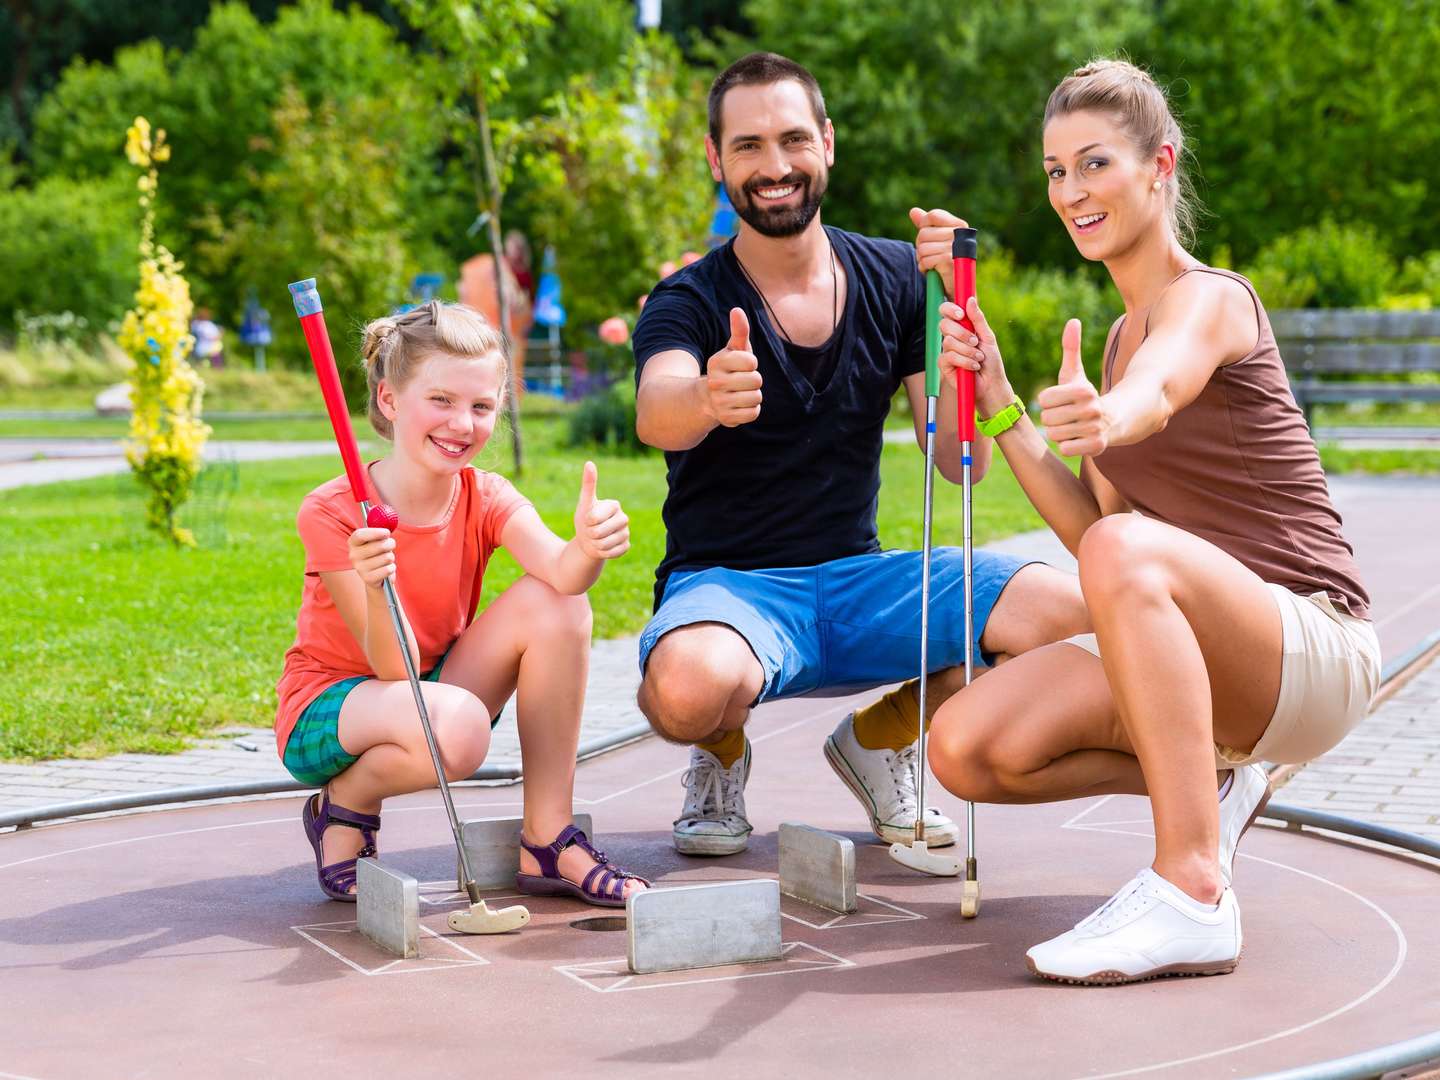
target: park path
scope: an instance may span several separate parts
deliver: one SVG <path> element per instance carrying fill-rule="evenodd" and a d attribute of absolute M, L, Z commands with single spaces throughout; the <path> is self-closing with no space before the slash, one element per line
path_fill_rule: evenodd
<path fill-rule="evenodd" d="M 1440 837 L 1440 659 L 1433 659 L 1343 744 L 1290 780 L 1284 799 Z M 1338 477 L 1329 481 L 1373 599 L 1373 611 L 1385 661 L 1391 668 L 1440 628 L 1440 561 L 1433 557 L 1440 528 L 1440 481 L 1412 477 Z M 269 729 L 227 729 L 182 753 L 171 755 L 123 754 L 97 760 L 60 760 L 29 764 L 0 764 L 0 812 L 146 790 L 284 778 Z M 638 678 L 635 637 L 595 642 L 581 736 L 582 743 L 624 730 L 643 720 L 633 704 Z M 1073 570 L 1074 561 L 1048 530 L 1035 530 L 986 545 L 987 549 L 1014 553 Z M 520 766 L 519 746 L 514 724 L 506 721 L 496 729 L 487 765 Z M 310 444 L 250 443 L 256 454 L 243 460 L 286 455 L 288 449 Z M 0 459 L 0 488 L 7 469 L 16 468 Z M 326 442 L 313 452 L 334 452 Z"/>
<path fill-rule="evenodd" d="M 116 439 L 61 439 L 0 438 L 0 490 L 123 473 L 130 468 Z M 211 441 L 206 444 L 205 457 L 210 460 L 242 462 L 336 454 L 332 441 L 242 441 Z"/>

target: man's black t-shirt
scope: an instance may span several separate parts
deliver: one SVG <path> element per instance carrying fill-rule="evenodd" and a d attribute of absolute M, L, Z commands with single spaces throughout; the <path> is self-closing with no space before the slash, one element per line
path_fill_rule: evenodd
<path fill-rule="evenodd" d="M 649 358 L 672 349 L 691 353 L 704 371 L 709 357 L 728 344 L 730 308 L 743 308 L 751 325 L 751 346 L 763 381 L 761 413 L 756 421 L 733 428 L 717 427 L 690 450 L 666 453 L 669 491 L 662 513 L 667 530 L 667 554 L 657 570 L 656 608 L 672 571 L 720 566 L 740 570 L 810 565 L 879 550 L 876 517 L 884 418 L 902 378 L 924 370 L 924 285 L 910 244 L 825 228 L 847 276 L 846 299 L 834 340 L 828 343 L 835 368 L 817 389 L 802 366 L 827 346 L 793 358 L 767 316 L 761 298 L 745 279 L 733 252 L 733 241 L 667 278 L 651 291 L 633 336 L 637 383 Z"/>

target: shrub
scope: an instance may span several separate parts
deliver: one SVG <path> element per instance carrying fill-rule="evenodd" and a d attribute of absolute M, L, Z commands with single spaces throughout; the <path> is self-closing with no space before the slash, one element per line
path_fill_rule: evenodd
<path fill-rule="evenodd" d="M 1398 286 L 1404 293 L 1423 296 L 1429 301 L 1423 306 L 1440 307 L 1440 250 L 1432 250 L 1422 255 L 1409 258 L 1405 261 L 1399 277 Z"/>
<path fill-rule="evenodd" d="M 0 330 L 20 330 L 16 319 L 21 312 L 73 312 L 95 329 L 121 316 L 134 289 L 134 238 L 138 222 L 132 178 L 116 177 L 99 180 L 46 179 L 30 189 L 16 189 L 0 194 L 0 314 Z"/>
<path fill-rule="evenodd" d="M 569 445 L 574 446 L 594 446 L 624 452 L 642 453 L 648 448 L 639 440 L 636 430 L 636 394 L 633 378 L 623 376 L 608 388 L 582 400 L 569 418 Z"/>
<path fill-rule="evenodd" d="M 1295 308 L 1378 307 L 1397 279 L 1397 269 L 1391 253 L 1374 229 L 1368 225 L 1340 224 L 1327 220 L 1286 235 L 1266 246 L 1246 272 L 1268 308 Z"/>
<path fill-rule="evenodd" d="M 988 321 L 997 336 L 1010 382 L 1022 400 L 1029 401 L 1038 390 L 1054 383 L 1060 364 L 1060 337 L 1066 321 L 1073 317 L 1083 320 L 1083 351 L 1092 380 L 1099 384 L 1101 357 L 1110 321 L 1121 312 L 1121 305 L 1113 290 L 1104 290 L 1085 272 L 1017 268 L 1007 252 L 984 252 L 978 268 L 977 293 Z"/>

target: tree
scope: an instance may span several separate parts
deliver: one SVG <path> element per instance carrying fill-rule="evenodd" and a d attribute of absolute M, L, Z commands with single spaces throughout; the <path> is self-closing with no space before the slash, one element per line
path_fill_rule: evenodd
<path fill-rule="evenodd" d="M 703 244 L 713 204 L 713 184 L 702 154 L 706 125 L 705 87 L 685 66 L 675 42 L 662 34 L 629 35 L 617 68 L 620 78 L 607 78 L 605 71 L 578 75 L 547 104 L 551 119 L 521 163 L 532 185 L 524 197 L 536 235 L 556 245 L 560 276 L 576 284 L 566 294 L 567 311 L 574 325 L 593 326 L 618 312 L 632 311 L 636 300 L 653 286 L 659 265 Z"/>
<path fill-rule="evenodd" d="M 414 27 L 423 32 L 450 69 L 464 94 L 457 101 L 462 124 L 474 127 L 471 135 L 458 140 L 471 154 L 480 219 L 488 226 L 491 248 L 497 262 L 503 258 L 501 218 L 506 181 L 526 123 L 511 121 L 494 122 L 492 113 L 508 92 L 512 75 L 525 66 L 532 37 L 553 21 L 554 0 L 403 0 L 403 11 Z M 514 472 L 518 477 L 523 469 L 523 448 L 515 371 L 510 367 L 506 409 L 511 428 Z M 510 330 L 508 304 L 498 265 L 496 283 L 500 331 L 508 341 Z M 474 108 L 467 118 L 466 108 Z"/>

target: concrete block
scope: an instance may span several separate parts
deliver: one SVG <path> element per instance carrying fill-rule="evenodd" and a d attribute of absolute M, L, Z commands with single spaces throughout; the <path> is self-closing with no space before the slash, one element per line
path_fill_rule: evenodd
<path fill-rule="evenodd" d="M 496 818 L 462 821 L 462 836 L 479 889 L 513 888 L 520 863 L 520 845 L 522 818 Z M 592 815 L 581 813 L 574 816 L 573 823 L 594 841 Z M 463 874 L 457 856 L 457 888 L 464 890 Z"/>
<path fill-rule="evenodd" d="M 758 880 L 651 889 L 632 894 L 627 901 L 628 968 L 632 973 L 641 974 L 777 960 L 781 957 L 780 890 L 776 880 Z"/>
<path fill-rule="evenodd" d="M 385 866 L 373 858 L 361 858 L 357 864 L 357 929 L 379 947 L 404 960 L 419 956 L 418 882 L 416 878 Z"/>
<path fill-rule="evenodd" d="M 851 913 L 857 910 L 856 866 L 854 845 L 851 840 L 803 824 L 783 822 L 779 828 L 779 883 L 781 892 L 811 904 L 842 913 Z"/>

